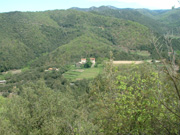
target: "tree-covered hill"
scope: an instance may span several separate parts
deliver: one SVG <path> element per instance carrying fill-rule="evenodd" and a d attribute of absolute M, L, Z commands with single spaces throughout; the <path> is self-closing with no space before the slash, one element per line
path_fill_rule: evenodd
<path fill-rule="evenodd" d="M 150 34 L 150 30 L 146 27 L 138 23 L 121 19 L 99 15 L 93 13 L 73 10 L 53 10 L 55 11 L 37 12 L 19 12 L 1 13 L 0 16 L 0 70 L 5 71 L 10 69 L 14 69 L 21 68 L 31 61 L 40 57 L 44 56 L 49 56 L 48 54 L 57 48 L 61 46 L 65 46 L 70 43 L 73 48 L 72 42 L 79 40 L 76 45 L 80 44 L 84 45 L 80 39 L 85 40 L 83 35 L 88 35 L 88 32 L 100 39 L 91 38 L 92 42 L 96 42 L 96 39 L 102 46 L 107 40 L 106 46 L 109 46 L 109 48 L 120 47 L 135 48 L 142 45 L 148 45 L 148 39 Z M 84 52 L 81 48 L 75 53 Z M 103 55 L 108 52 L 100 51 L 104 53 Z M 72 50 L 71 48 L 68 50 Z"/>
<path fill-rule="evenodd" d="M 67 43 L 78 35 L 78 30 L 70 29 L 61 27 L 47 14 L 42 12 L 32 13 L 13 12 L 11 13 L 0 14 L 0 25 L 1 23 L 0 32 L 0 69 L 1 71 L 10 69 L 19 68 L 26 65 L 27 62 L 32 60 L 42 55 L 42 54 L 50 52 L 59 46 L 64 44 Z"/>
<path fill-rule="evenodd" d="M 128 49 L 135 49 L 141 46 L 149 46 L 150 31 L 148 28 L 138 23 L 121 19 L 117 19 L 112 17 L 108 17 L 84 12 L 78 12 L 70 9 L 67 16 L 63 18 L 60 14 L 56 14 L 56 22 L 64 27 L 75 28 L 80 29 L 83 34 L 73 40 L 68 44 L 61 46 L 57 49 L 51 53 L 47 55 L 42 57 L 38 60 L 37 60 L 35 65 L 40 64 L 38 65 L 43 65 L 59 63 L 68 62 L 66 63 L 72 62 L 74 63 L 79 61 L 81 57 L 108 57 L 109 51 L 113 51 L 115 54 L 115 59 L 134 59 L 138 57 L 132 56 L 124 52 L 121 48 L 125 47 Z M 69 15 L 70 22 L 69 20 L 69 24 L 66 22 Z M 58 12 L 60 11 L 55 11 Z"/>
<path fill-rule="evenodd" d="M 178 8 L 176 9 L 170 10 L 169 12 L 165 12 L 165 13 L 159 15 L 158 21 L 159 21 L 166 25 L 171 32 L 174 32 L 172 33 L 179 36 L 180 34 L 180 8 Z"/>
<path fill-rule="evenodd" d="M 81 11 L 92 12 L 92 13 L 107 16 L 109 16 L 122 19 L 129 20 L 136 22 L 137 22 L 146 26 L 151 29 L 151 30 L 155 32 L 160 33 L 162 34 L 163 32 L 162 26 L 163 24 L 157 21 L 155 17 L 162 13 L 163 13 L 167 10 L 156 10 L 141 9 L 137 9 L 125 8 L 126 9 L 111 7 L 113 6 L 103 6 L 99 7 L 93 7 L 84 9 L 78 8 L 73 8 L 73 9 Z"/>
<path fill-rule="evenodd" d="M 178 35 L 180 35 L 179 30 L 179 19 L 178 19 L 180 14 L 179 13 L 180 9 L 179 8 L 171 10 L 158 10 L 140 9 L 134 9 L 126 8 L 128 9 L 117 8 L 110 6 L 102 6 L 100 7 L 94 7 L 82 9 L 80 8 L 72 8 L 74 9 L 82 11 L 90 12 L 101 15 L 114 17 L 137 22 L 146 26 L 155 32 L 162 34 L 164 34 L 170 31 L 173 31 L 173 34 Z"/>
<path fill-rule="evenodd" d="M 173 33 L 171 34 L 178 35 L 179 37 L 180 33 L 179 31 L 180 27 L 180 8 L 175 8 L 177 9 L 167 10 L 152 10 L 140 9 L 136 10 L 139 11 L 141 13 L 154 19 L 160 23 L 164 25 L 160 26 L 162 27 L 163 31 L 167 33 L 167 32 L 171 31 Z"/>
<path fill-rule="evenodd" d="M 146 26 L 155 32 L 162 33 L 162 32 L 161 26 L 162 24 L 155 20 L 155 19 L 143 14 L 139 12 L 134 9 L 128 9 L 130 8 L 124 9 L 117 9 L 109 7 L 99 7 L 98 9 L 94 10 L 93 10 L 90 12 L 96 13 L 101 15 L 110 16 L 123 19 L 128 20 L 134 21 L 144 25 Z"/>
<path fill-rule="evenodd" d="M 155 10 L 151 10 L 143 8 L 141 9 L 135 9 L 135 10 L 144 15 L 154 19 L 157 19 L 159 15 L 163 14 L 170 11 L 169 9 L 165 9 Z"/>
<path fill-rule="evenodd" d="M 115 45 L 110 41 L 91 32 L 88 33 L 83 35 L 73 40 L 69 43 L 59 47 L 50 53 L 46 55 L 41 57 L 31 65 L 34 67 L 47 66 L 51 66 L 55 65 L 59 66 L 71 64 L 74 64 L 80 61 L 81 58 L 96 57 L 94 58 L 100 59 L 105 58 L 109 58 L 109 53 L 111 50 L 114 54 L 115 59 L 129 60 L 142 59 L 144 58 L 137 55 L 131 54 L 130 54 L 126 52 L 116 45 Z"/>
<path fill-rule="evenodd" d="M 81 36 L 73 40 L 68 44 L 61 46 L 52 52 L 47 55 L 42 57 L 35 62 L 35 66 L 50 65 L 64 65 L 78 62 L 83 57 L 107 57 L 110 50 L 112 50 L 112 42 L 111 44 L 108 40 L 101 38 L 96 38 L 98 37 L 90 33 Z"/>

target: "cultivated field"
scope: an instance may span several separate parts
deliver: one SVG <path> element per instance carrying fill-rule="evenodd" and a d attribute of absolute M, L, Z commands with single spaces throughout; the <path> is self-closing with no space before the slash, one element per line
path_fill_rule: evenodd
<path fill-rule="evenodd" d="M 91 68 L 85 69 L 87 68 L 79 69 L 74 69 L 70 70 L 65 73 L 64 72 L 64 77 L 68 79 L 71 79 L 73 81 L 77 80 L 88 79 L 96 77 L 98 74 L 102 72 L 103 68 L 104 67 L 99 67 L 95 68 Z"/>

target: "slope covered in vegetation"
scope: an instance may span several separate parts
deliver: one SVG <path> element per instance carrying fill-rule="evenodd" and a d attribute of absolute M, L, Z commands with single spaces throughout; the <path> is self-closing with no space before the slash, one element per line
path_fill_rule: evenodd
<path fill-rule="evenodd" d="M 43 77 L 41 72 L 42 79 L 32 80 L 27 83 L 21 84 L 19 88 L 13 88 L 12 91 L 14 95 L 10 98 L 0 98 L 1 107 L 0 105 L 0 121 L 1 125 L 0 130 L 1 134 L 12 134 L 16 135 L 33 134 L 62 134 L 66 135 L 71 134 L 77 134 L 81 135 L 90 134 L 101 134 L 105 135 L 114 134 L 178 134 L 179 126 L 179 120 L 178 105 L 179 99 L 176 93 L 172 80 L 170 80 L 166 74 L 162 73 L 159 76 L 156 69 L 155 69 L 149 64 L 113 67 L 113 65 L 108 64 L 101 75 L 92 80 L 85 80 L 77 81 L 71 86 L 68 81 L 63 78 L 61 72 L 46 72 Z"/>
<path fill-rule="evenodd" d="M 114 9 L 107 7 L 100 7 L 97 9 L 90 12 L 92 12 L 96 14 L 98 14 L 106 16 L 110 16 L 122 19 L 129 20 L 136 22 L 137 22 L 144 25 L 145 26 L 146 26 L 152 30 L 153 31 L 159 33 L 163 33 L 162 28 L 161 30 L 162 25 L 161 27 L 162 24 L 157 21 L 152 17 L 152 18 L 147 15 L 145 15 L 134 9 L 116 9 L 112 8 Z"/>
<path fill-rule="evenodd" d="M 106 9 L 106 6 L 101 8 L 93 8 L 89 10 L 82 9 L 90 12 L 71 10 L 60 10 L 41 12 L 16 12 L 0 14 L 0 81 L 0 100 L 0 133 L 3 135 L 24 135 L 28 134 L 39 135 L 47 134 L 52 135 L 108 135 L 123 134 L 152 135 L 156 134 L 161 135 L 171 134 L 176 135 L 179 133 L 180 113 L 180 78 L 178 68 L 180 53 L 179 39 L 168 37 L 163 37 L 158 33 L 152 38 L 151 28 L 157 28 L 150 24 L 155 20 L 157 16 L 168 14 L 168 12 L 153 11 L 144 13 L 156 17 L 145 26 L 147 17 L 128 9 L 124 10 L 119 15 L 115 7 L 107 7 L 114 10 Z M 101 66 L 88 69 L 80 69 L 71 64 L 79 62 L 81 58 L 87 58 L 95 57 L 97 63 Z M 113 65 L 113 60 L 129 60 L 146 59 L 149 58 L 154 58 L 152 63 L 142 63 L 139 65 Z M 21 68 L 30 65 L 16 74 L 1 72 L 11 69 Z M 144 55 L 141 50 L 145 50 Z M 160 57 L 161 60 L 155 60 Z M 106 62 L 102 62 L 105 58 Z M 79 71 L 80 73 L 74 72 Z"/>
<path fill-rule="evenodd" d="M 74 9 L 87 12 L 92 12 L 92 13 L 106 16 L 110 16 L 123 19 L 128 20 L 134 21 L 144 25 L 148 27 L 153 31 L 157 33 L 164 34 L 165 34 L 170 31 L 172 33 L 175 35 L 180 35 L 179 32 L 179 13 L 180 9 L 178 8 L 170 10 L 158 10 L 140 9 L 131 9 L 129 8 L 125 9 L 117 8 L 110 6 L 103 6 L 99 7 L 93 7 L 84 9 L 78 8 L 72 8 Z"/>
<path fill-rule="evenodd" d="M 15 69 L 20 68 L 26 65 L 33 60 L 41 56 L 49 53 L 61 46 L 67 44 L 75 39 L 80 41 L 77 42 L 81 42 L 80 39 L 84 40 L 81 35 L 86 35 L 89 33 L 96 35 L 100 38 L 98 42 L 103 45 L 104 40 L 107 41 L 106 45 L 110 47 L 115 48 L 111 45 L 118 46 L 124 46 L 128 48 L 135 48 L 142 45 L 148 45 L 148 37 L 150 32 L 148 28 L 138 23 L 133 22 L 120 19 L 116 19 L 111 17 L 107 17 L 90 13 L 77 11 L 73 10 L 54 10 L 56 11 L 36 12 L 18 12 L 4 13 L 0 14 L 0 21 L 1 25 L 0 29 L 0 37 L 1 41 L 0 46 L 0 61 L 1 59 L 0 68 L 1 71 L 5 71 L 9 69 Z M 91 38 L 93 42 L 96 42 L 96 38 L 95 41 Z M 82 52 L 85 50 L 81 50 Z M 74 59 L 73 57 L 70 59 Z"/>

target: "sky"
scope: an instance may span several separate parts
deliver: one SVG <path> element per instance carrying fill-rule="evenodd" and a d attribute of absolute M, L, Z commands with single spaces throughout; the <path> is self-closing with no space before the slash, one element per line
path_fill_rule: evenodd
<path fill-rule="evenodd" d="M 88 8 L 93 6 L 98 7 L 103 5 L 107 6 L 108 5 L 114 6 L 118 8 L 138 8 L 157 9 L 171 9 L 174 5 L 177 9 L 177 7 L 180 7 L 180 5 L 178 2 L 178 0 L 0 0 L 0 12 L 20 11 L 41 11 L 59 9 L 67 9 L 73 7 Z"/>

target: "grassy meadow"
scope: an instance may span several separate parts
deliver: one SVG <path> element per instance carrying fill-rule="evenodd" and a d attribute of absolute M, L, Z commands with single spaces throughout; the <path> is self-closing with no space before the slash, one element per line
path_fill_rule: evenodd
<path fill-rule="evenodd" d="M 103 69 L 103 66 L 97 66 L 99 67 L 91 68 L 87 68 L 77 69 L 74 67 L 73 66 L 70 70 L 65 73 L 64 72 L 64 77 L 67 79 L 71 79 L 73 81 L 85 79 L 90 79 L 95 78 L 98 74 L 102 73 Z"/>

